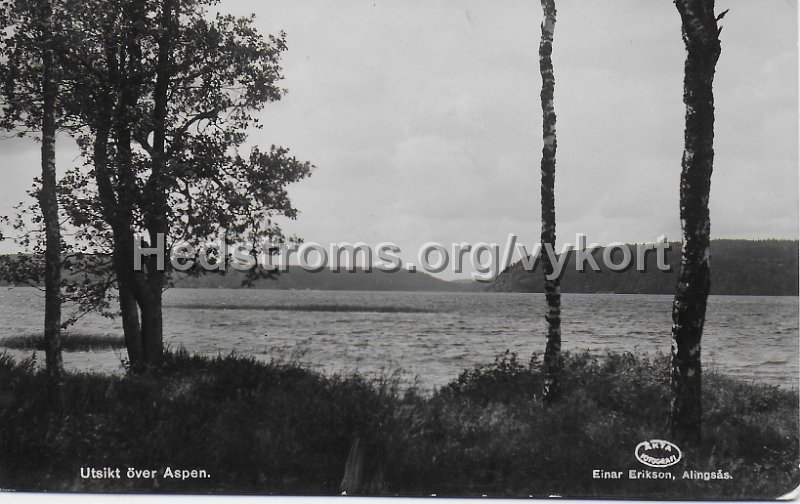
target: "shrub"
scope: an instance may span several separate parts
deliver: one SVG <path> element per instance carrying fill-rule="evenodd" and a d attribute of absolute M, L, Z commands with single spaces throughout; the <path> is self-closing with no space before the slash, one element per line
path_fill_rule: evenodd
<path fill-rule="evenodd" d="M 245 356 L 200 357 L 181 350 L 167 354 L 160 374 L 145 376 L 115 376 L 69 373 L 62 389 L 63 408 L 55 407 L 44 375 L 32 359 L 17 362 L 0 354 L 0 486 L 17 490 L 339 494 L 347 466 L 349 493 L 480 496 L 533 496 L 672 498 L 688 497 L 773 498 L 798 485 L 798 404 L 796 391 L 736 381 L 714 372 L 705 374 L 703 443 L 684 447 L 684 460 L 672 469 L 679 476 L 685 470 L 732 472 L 732 481 L 658 481 L 594 480 L 592 469 L 623 470 L 642 468 L 632 455 L 638 441 L 664 437 L 668 407 L 668 357 L 613 353 L 600 359 L 587 354 L 565 355 L 562 400 L 546 409 L 539 401 L 541 378 L 537 360 L 524 364 L 508 351 L 490 365 L 462 372 L 456 380 L 433 393 L 423 394 L 394 375 L 371 381 L 356 374 L 325 376 L 295 363 L 263 362 Z M 166 479 L 81 480 L 80 466 L 150 469 L 206 469 L 210 478 L 185 481 Z"/>

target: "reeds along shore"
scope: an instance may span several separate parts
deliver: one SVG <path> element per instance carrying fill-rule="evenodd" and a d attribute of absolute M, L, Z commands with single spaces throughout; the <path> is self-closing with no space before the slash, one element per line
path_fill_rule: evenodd
<path fill-rule="evenodd" d="M 167 354 L 163 371 L 152 376 L 115 376 L 69 373 L 58 405 L 46 389 L 46 378 L 32 361 L 15 362 L 7 355 L 0 356 L 0 488 L 17 490 L 226 493 L 436 495 L 470 496 L 659 497 L 710 497 L 755 498 L 776 497 L 798 486 L 798 391 L 732 380 L 712 371 L 704 374 L 704 439 L 699 446 L 682 446 L 683 460 L 671 469 L 677 480 L 593 478 L 593 472 L 647 469 L 634 459 L 634 446 L 646 439 L 663 439 L 668 401 L 668 358 L 616 353 L 599 360 L 584 354 L 566 356 L 562 401 L 546 409 L 541 407 L 539 363 L 521 363 L 514 354 L 505 353 L 494 364 L 464 372 L 448 385 L 432 393 L 422 393 L 391 377 L 371 381 L 361 376 L 324 376 L 295 363 L 266 363 L 243 357 L 204 358 L 181 351 Z M 83 478 L 81 469 L 120 469 L 120 478 Z M 685 473 L 728 472 L 731 479 L 682 478 Z"/>

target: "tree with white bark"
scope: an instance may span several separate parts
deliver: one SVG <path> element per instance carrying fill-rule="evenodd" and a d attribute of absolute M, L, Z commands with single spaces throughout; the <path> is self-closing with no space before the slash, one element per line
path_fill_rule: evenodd
<path fill-rule="evenodd" d="M 557 146 L 556 131 L 556 116 L 554 106 L 554 91 L 555 83 L 553 66 L 551 57 L 556 19 L 556 9 L 555 0 L 540 0 L 544 16 L 541 26 L 541 38 L 539 48 L 539 62 L 542 84 L 540 96 L 543 116 L 543 144 L 541 164 L 541 259 L 544 275 L 544 289 L 548 310 L 546 315 L 547 329 L 547 337 L 546 348 L 543 360 L 543 373 L 544 377 L 543 400 L 546 404 L 556 400 L 560 392 L 559 376 L 562 368 L 561 341 L 561 309 L 560 278 L 553 275 L 554 269 L 546 246 L 555 251 L 556 231 L 555 195 L 556 151 Z"/>
<path fill-rule="evenodd" d="M 672 311 L 671 389 L 670 434 L 677 439 L 698 441 L 701 436 L 702 404 L 702 385 L 701 344 L 710 284 L 710 230 L 709 197 L 714 155 L 714 105 L 713 84 L 716 66 L 721 50 L 719 21 L 727 11 L 717 16 L 714 12 L 714 0 L 675 0 L 681 18 L 683 39 L 687 52 L 684 71 L 685 134 L 680 185 L 680 216 L 683 239 L 680 271 Z"/>

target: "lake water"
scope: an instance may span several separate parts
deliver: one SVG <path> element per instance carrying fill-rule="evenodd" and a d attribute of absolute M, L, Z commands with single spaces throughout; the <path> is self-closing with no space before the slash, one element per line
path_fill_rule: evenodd
<path fill-rule="evenodd" d="M 223 289 L 171 289 L 165 295 L 165 344 L 174 349 L 183 346 L 191 352 L 215 355 L 234 352 L 263 358 L 296 359 L 326 373 L 358 371 L 369 374 L 401 372 L 405 379 L 417 378 L 422 386 L 439 386 L 456 377 L 461 370 L 490 362 L 507 348 L 526 361 L 533 352 L 541 352 L 545 346 L 544 297 L 540 294 L 227 290 Z M 754 380 L 797 388 L 799 368 L 798 297 L 711 296 L 702 344 L 704 364 L 745 380 Z M 566 351 L 587 350 L 600 356 L 608 351 L 670 352 L 671 295 L 563 294 L 563 346 Z M 0 289 L 0 346 L 4 336 L 39 333 L 43 306 L 42 293 L 32 288 Z M 65 363 L 72 369 L 117 373 L 125 351 L 65 352 Z M 89 314 L 70 330 L 77 333 L 121 335 L 120 322 Z M 8 351 L 15 356 L 31 355 L 30 351 Z"/>

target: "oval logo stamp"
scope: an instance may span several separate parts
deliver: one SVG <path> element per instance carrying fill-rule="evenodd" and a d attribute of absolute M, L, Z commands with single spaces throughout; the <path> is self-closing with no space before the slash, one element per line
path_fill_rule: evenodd
<path fill-rule="evenodd" d="M 682 453 L 678 446 L 671 442 L 665 440 L 653 439 L 652 440 L 644 441 L 638 444 L 635 449 L 635 455 L 638 461 L 648 466 L 659 468 L 668 467 L 678 463 L 682 457 Z"/>

